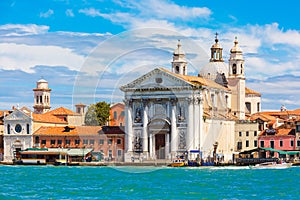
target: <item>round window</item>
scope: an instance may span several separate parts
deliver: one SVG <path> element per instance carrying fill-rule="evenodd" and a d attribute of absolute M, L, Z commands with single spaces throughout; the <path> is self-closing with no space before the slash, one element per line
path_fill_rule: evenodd
<path fill-rule="evenodd" d="M 18 133 L 20 133 L 22 130 L 22 126 L 19 124 L 18 123 L 15 127 L 15 131 Z"/>

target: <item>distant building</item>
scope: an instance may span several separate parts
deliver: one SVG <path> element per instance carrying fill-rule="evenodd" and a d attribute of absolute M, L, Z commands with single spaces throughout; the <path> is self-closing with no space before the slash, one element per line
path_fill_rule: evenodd
<path fill-rule="evenodd" d="M 116 126 L 113 127 L 109 126 L 71 126 L 55 127 L 43 126 L 36 130 L 33 135 L 35 146 L 41 148 L 79 148 L 83 149 L 85 148 L 89 148 L 93 149 L 93 154 L 100 157 L 97 159 L 104 159 L 110 161 L 123 161 L 124 147 L 124 137 L 125 133 L 120 127 Z"/>
<path fill-rule="evenodd" d="M 25 107 L 21 108 L 14 108 L 12 112 L 6 116 L 3 120 L 4 123 L 3 130 L 4 161 L 12 161 L 15 157 L 17 152 L 21 150 L 25 150 L 27 148 L 36 147 L 32 137 L 33 133 L 38 129 L 43 126 L 68 126 L 83 125 L 84 121 L 84 118 L 81 113 L 76 113 L 68 109 L 61 107 L 50 111 L 50 95 L 51 89 L 48 88 L 48 81 L 42 79 L 37 82 L 37 88 L 33 89 L 34 93 L 34 113 L 29 109 Z"/>
<path fill-rule="evenodd" d="M 125 105 L 122 101 L 122 103 L 116 103 L 111 105 L 110 108 L 110 114 L 109 125 L 112 126 L 124 126 L 125 124 Z"/>

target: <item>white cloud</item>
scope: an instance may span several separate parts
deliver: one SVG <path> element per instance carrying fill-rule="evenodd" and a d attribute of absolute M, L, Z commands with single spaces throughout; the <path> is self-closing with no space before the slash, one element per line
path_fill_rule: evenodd
<path fill-rule="evenodd" d="M 84 57 L 75 53 L 70 49 L 57 46 L 39 46 L 19 44 L 7 43 L 0 43 L 0 63 L 1 69 L 11 70 L 20 69 L 27 72 L 32 72 L 31 68 L 37 65 L 60 66 L 66 66 L 70 69 L 78 70 L 84 61 Z"/>
<path fill-rule="evenodd" d="M 70 17 L 74 17 L 75 16 L 72 9 L 67 9 L 65 13 L 66 15 L 66 16 Z"/>
<path fill-rule="evenodd" d="M 49 11 L 44 12 L 40 12 L 40 17 L 43 18 L 47 18 L 54 14 L 54 11 L 51 9 L 47 10 Z"/>
<path fill-rule="evenodd" d="M 1 25 L 0 28 L 0 36 L 4 36 L 8 37 L 13 36 L 20 36 L 31 35 L 35 35 L 42 34 L 48 32 L 50 26 L 31 24 L 7 24 L 5 25 Z"/>

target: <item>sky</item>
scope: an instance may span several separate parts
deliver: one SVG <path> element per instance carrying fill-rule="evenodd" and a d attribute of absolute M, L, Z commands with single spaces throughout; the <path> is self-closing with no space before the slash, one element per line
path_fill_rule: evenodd
<path fill-rule="evenodd" d="M 195 76 L 209 61 L 210 48 L 214 41 L 215 33 L 218 32 L 219 41 L 223 48 L 223 58 L 228 64 L 229 54 L 236 36 L 244 54 L 245 64 L 246 86 L 262 93 L 262 110 L 279 110 L 282 104 L 291 110 L 300 107 L 300 25 L 297 14 L 300 4 L 297 0 L 287 1 L 271 1 L 195 0 L 145 0 L 141 1 L 127 0 L 42 0 L 2 0 L 0 6 L 0 109 L 10 109 L 14 106 L 26 106 L 32 109 L 33 103 L 33 93 L 32 89 L 36 87 L 36 82 L 42 78 L 47 80 L 51 89 L 51 108 L 65 107 L 74 110 L 74 104 L 83 103 L 88 105 L 100 101 L 111 103 L 122 101 L 124 94 L 119 90 L 120 86 L 130 82 L 154 68 L 159 67 L 171 69 L 172 53 L 176 47 L 179 38 L 188 60 L 188 73 Z"/>

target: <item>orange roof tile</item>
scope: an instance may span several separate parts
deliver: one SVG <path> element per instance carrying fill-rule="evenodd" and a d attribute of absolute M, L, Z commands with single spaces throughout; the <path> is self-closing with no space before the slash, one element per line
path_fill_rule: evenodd
<path fill-rule="evenodd" d="M 222 89 L 227 90 L 229 91 L 230 89 L 223 86 L 219 84 L 212 80 L 204 78 L 204 77 L 193 76 L 177 74 L 169 71 L 163 68 L 158 68 L 161 70 L 172 75 L 184 80 L 185 81 L 189 82 L 189 84 L 196 86 L 208 86 L 214 88 Z"/>
<path fill-rule="evenodd" d="M 32 113 L 33 120 L 36 122 L 52 123 L 67 124 L 67 122 L 55 116 L 48 113 L 40 114 Z"/>
<path fill-rule="evenodd" d="M 34 135 L 45 136 L 86 136 L 90 135 L 93 136 L 103 134 L 124 134 L 123 130 L 118 127 L 113 127 L 105 126 L 104 130 L 103 127 L 99 126 L 70 126 L 52 127 L 43 126 L 34 132 Z"/>
<path fill-rule="evenodd" d="M 247 95 L 248 94 L 252 94 L 260 96 L 262 95 L 260 93 L 249 88 L 245 87 L 245 94 Z"/>
<path fill-rule="evenodd" d="M 48 112 L 46 113 L 53 115 L 81 115 L 79 114 L 74 112 L 66 108 L 62 107 L 55 109 Z"/>

